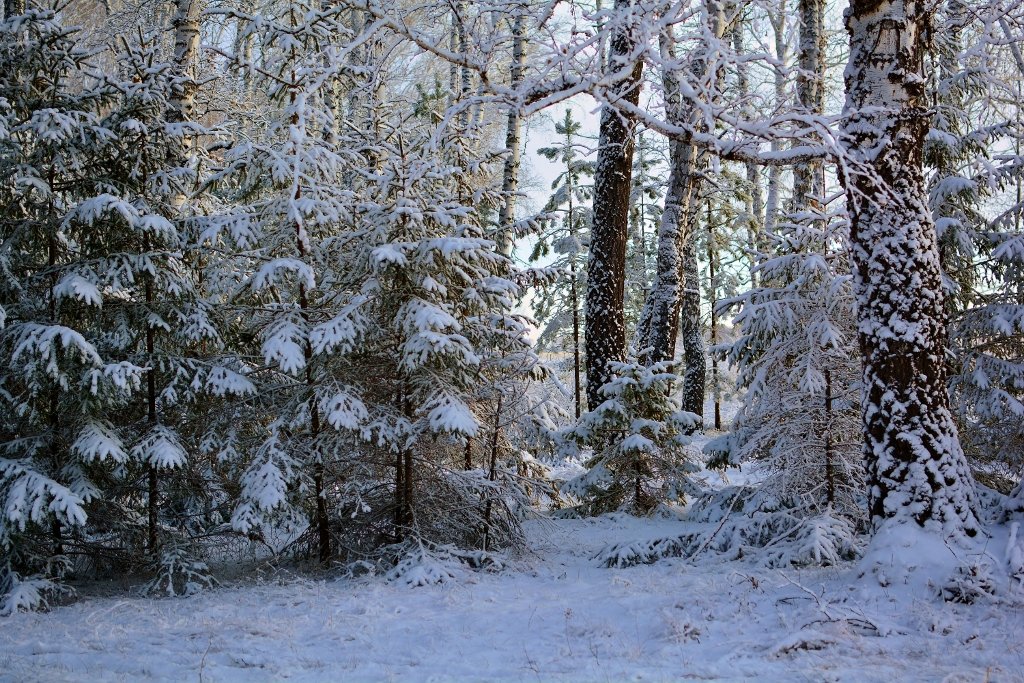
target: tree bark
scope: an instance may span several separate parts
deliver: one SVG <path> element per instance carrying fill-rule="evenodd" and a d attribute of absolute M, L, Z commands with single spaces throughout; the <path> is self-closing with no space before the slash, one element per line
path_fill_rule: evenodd
<path fill-rule="evenodd" d="M 923 144 L 929 125 L 923 62 L 925 42 L 931 30 L 930 6 L 920 0 L 853 0 L 845 16 L 851 51 L 846 74 L 846 99 L 842 132 L 846 157 L 844 178 L 851 218 L 852 261 L 858 302 L 859 340 L 864 363 L 863 422 L 864 457 L 868 476 L 870 517 L 876 530 L 885 520 L 912 521 L 924 527 L 938 523 L 947 534 L 972 536 L 978 531 L 973 484 L 950 412 L 945 376 L 943 294 L 935 229 L 927 203 L 922 166 Z"/>
<path fill-rule="evenodd" d="M 670 174 L 665 204 L 659 229 L 655 280 L 651 287 L 638 328 L 638 350 L 651 349 L 642 360 L 652 363 L 674 359 L 677 333 L 680 328 L 681 309 L 686 308 L 686 315 L 696 319 L 696 330 L 699 337 L 700 304 L 696 252 L 694 241 L 695 206 L 700 189 L 700 171 L 706 163 L 708 156 L 690 144 L 672 140 L 670 144 Z M 691 107 L 684 107 L 679 91 L 680 74 L 667 67 L 663 73 L 663 85 L 666 95 L 666 114 L 669 122 L 675 125 L 698 128 L 703 124 L 700 114 Z M 698 361 L 703 367 L 704 342 L 693 337 L 692 325 L 684 330 L 684 344 L 695 344 L 699 347 L 700 361 L 694 352 L 683 354 L 689 367 L 683 377 L 689 376 L 691 384 L 701 375 L 699 390 L 703 393 L 702 371 L 697 368 Z M 712 34 L 720 38 L 724 25 L 721 3 L 713 1 L 707 3 L 707 21 Z M 670 28 L 660 35 L 660 49 L 666 63 L 676 62 L 675 39 Z M 692 74 L 694 81 L 701 81 L 707 74 L 706 54 L 695 56 Z M 696 291 L 696 299 L 683 293 L 684 285 Z M 695 393 L 698 387 L 692 385 L 690 393 Z"/>
<path fill-rule="evenodd" d="M 515 220 L 515 207 L 517 196 L 521 158 L 522 117 L 518 106 L 514 105 L 509 108 L 507 122 L 505 146 L 507 150 L 503 170 L 502 197 L 503 202 L 499 209 L 497 251 L 503 255 L 510 256 L 514 245 L 513 225 Z M 516 6 L 512 29 L 512 50 L 510 72 L 510 86 L 513 90 L 521 84 L 524 70 L 526 33 L 526 11 L 525 2 Z"/>
<path fill-rule="evenodd" d="M 764 239 L 774 234 L 776 230 L 780 200 L 781 180 L 781 167 L 773 164 L 769 169 L 764 224 Z M 780 0 L 780 7 L 779 12 L 770 18 L 773 27 L 775 51 L 775 57 L 784 66 L 788 58 L 788 49 L 786 41 L 786 0 Z M 776 107 L 782 107 L 786 101 L 786 80 L 784 72 L 781 68 L 776 68 L 774 74 Z M 781 145 L 776 139 L 771 142 L 771 152 L 781 152 Z"/>
<path fill-rule="evenodd" d="M 683 343 L 682 410 L 703 416 L 707 368 L 706 347 L 701 327 L 700 310 L 700 279 L 695 230 L 690 229 L 690 236 L 682 248 L 683 289 L 680 303 L 679 328 Z M 687 222 L 693 227 L 696 223 L 699 201 L 698 188 L 694 187 L 691 191 L 690 205 L 687 214 Z"/>
<path fill-rule="evenodd" d="M 590 255 L 588 263 L 587 313 L 585 337 L 588 405 L 592 410 L 603 401 L 601 389 L 612 377 L 611 363 L 624 360 L 626 348 L 624 302 L 625 263 L 631 183 L 632 160 L 634 148 L 633 120 L 609 104 L 604 104 L 601 113 L 598 156 L 596 166 Z M 635 27 L 636 23 L 632 0 L 616 0 L 615 6 L 620 24 L 613 29 L 610 42 L 609 69 L 628 71 L 626 77 L 612 89 L 611 96 L 636 106 L 639 99 L 643 62 L 639 60 L 627 62 L 636 45 Z"/>
<path fill-rule="evenodd" d="M 174 62 L 177 72 L 183 79 L 179 86 L 175 88 L 169 100 L 168 118 L 173 122 L 191 122 L 196 120 L 194 108 L 196 91 L 198 86 L 197 71 L 200 37 L 201 0 L 175 0 L 176 12 L 171 22 L 174 33 Z"/>
<path fill-rule="evenodd" d="M 824 74 L 825 70 L 824 49 L 824 0 L 799 0 L 800 25 L 798 62 L 800 69 L 797 79 L 797 94 L 800 107 L 809 115 L 821 115 L 824 111 Z M 820 210 L 824 191 L 822 172 L 824 167 L 820 160 L 798 162 L 794 167 L 794 190 L 793 205 L 794 211 Z"/>
<path fill-rule="evenodd" d="M 26 10 L 26 0 L 4 0 L 4 18 L 8 18 L 19 15 L 24 14 Z"/>

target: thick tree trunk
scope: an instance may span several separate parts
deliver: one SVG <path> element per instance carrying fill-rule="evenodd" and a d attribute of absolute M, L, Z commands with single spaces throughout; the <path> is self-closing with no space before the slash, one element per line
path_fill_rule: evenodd
<path fill-rule="evenodd" d="M 930 28 L 930 6 L 920 0 L 853 0 L 845 18 L 851 49 L 846 75 L 847 95 L 843 131 L 847 157 L 845 178 L 851 221 L 852 260 L 858 303 L 860 345 L 864 361 L 863 432 L 871 521 L 877 529 L 885 520 L 912 521 L 923 526 L 939 523 L 946 533 L 974 535 L 978 529 L 972 480 L 949 409 L 945 377 L 943 295 L 935 230 L 927 203 L 922 167 L 922 148 L 929 124 L 923 68 L 924 47 Z"/>
<path fill-rule="evenodd" d="M 624 302 L 625 263 L 634 143 L 633 121 L 609 104 L 604 104 L 601 115 L 598 156 L 595 174 L 592 233 L 588 272 L 586 331 L 585 337 L 588 405 L 592 410 L 603 401 L 602 388 L 612 377 L 611 363 L 624 360 L 626 348 Z M 614 28 L 610 42 L 609 69 L 628 71 L 626 76 L 614 89 L 614 97 L 636 105 L 639 99 L 643 62 L 638 60 L 632 63 L 624 63 L 635 49 L 636 39 L 633 30 L 636 20 L 630 13 L 633 7 L 632 0 L 616 0 L 615 6 L 622 23 Z"/>
<path fill-rule="evenodd" d="M 695 164 L 695 150 L 693 146 L 673 139 L 669 144 L 670 160 L 670 171 L 666 196 L 658 232 L 655 279 L 645 302 L 638 326 L 637 350 L 643 354 L 642 360 L 649 364 L 674 359 L 679 318 L 679 303 L 681 298 L 682 276 L 681 249 L 687 238 L 687 211 Z M 665 67 L 662 76 L 666 100 L 666 112 L 669 123 L 680 124 L 686 120 L 679 90 L 679 74 L 673 69 Z M 675 38 L 670 27 L 660 35 L 660 50 L 667 64 L 675 62 Z"/>
<path fill-rule="evenodd" d="M 696 320 L 696 329 L 699 336 L 700 303 L 694 225 L 696 216 L 695 208 L 700 189 L 701 170 L 707 162 L 706 156 L 691 145 L 671 140 L 669 185 L 659 228 L 655 280 L 651 287 L 638 328 L 638 350 L 651 349 L 643 360 L 649 364 L 675 358 L 677 332 L 680 328 L 680 316 L 684 315 Z M 680 74 L 667 67 L 662 76 L 667 99 L 666 112 L 670 123 L 699 129 L 703 123 L 700 113 L 690 106 L 684 106 L 679 92 Z M 697 367 L 698 359 L 688 348 L 684 356 L 688 366 L 683 378 L 690 377 L 691 384 L 700 376 L 699 386 L 691 386 L 690 393 L 703 392 L 703 371 Z M 707 20 L 713 35 L 720 37 L 724 26 L 721 3 L 709 2 Z M 660 35 L 660 50 L 667 64 L 676 62 L 675 39 L 670 28 Z M 694 59 L 692 78 L 698 82 L 706 76 L 706 61 L 701 55 Z M 684 331 L 684 344 L 698 344 L 703 368 L 704 338 L 697 342 L 690 325 Z M 696 291 L 696 299 L 683 293 L 684 286 Z"/>
<path fill-rule="evenodd" d="M 507 122 L 505 146 L 507 151 L 503 171 L 502 196 L 503 202 L 499 209 L 498 223 L 499 229 L 497 244 L 498 252 L 507 256 L 511 255 L 514 243 L 513 226 L 515 219 L 515 207 L 517 196 L 521 158 L 521 143 L 522 119 L 518 105 L 509 107 Z M 512 29 L 512 50 L 510 70 L 510 88 L 517 88 L 522 82 L 525 58 L 526 28 L 526 8 L 523 3 L 516 6 Z"/>

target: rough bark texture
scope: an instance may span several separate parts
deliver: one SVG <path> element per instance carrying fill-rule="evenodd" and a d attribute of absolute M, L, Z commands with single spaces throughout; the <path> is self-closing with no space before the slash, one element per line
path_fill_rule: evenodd
<path fill-rule="evenodd" d="M 515 215 L 516 194 L 518 190 L 521 158 L 521 143 L 522 119 L 519 106 L 511 106 L 508 113 L 505 145 L 507 152 L 504 164 L 502 190 L 503 203 L 499 209 L 498 223 L 499 227 L 497 247 L 500 254 L 511 255 L 514 243 L 513 226 Z M 510 70 L 510 87 L 514 89 L 521 85 L 524 69 L 526 32 L 526 6 L 521 4 L 516 7 L 512 28 L 513 39 Z"/>
<path fill-rule="evenodd" d="M 9 18 L 13 16 L 24 14 L 26 7 L 26 0 L 4 0 L 4 17 Z"/>
<path fill-rule="evenodd" d="M 847 95 L 843 131 L 847 157 L 843 181 L 847 190 L 851 221 L 852 262 L 858 299 L 859 339 L 864 362 L 863 433 L 871 519 L 876 528 L 885 520 L 912 521 L 925 526 L 938 522 L 947 533 L 973 535 L 978 531 L 973 484 L 950 413 L 945 377 L 943 299 L 935 230 L 927 204 L 922 167 L 922 148 L 929 124 L 923 69 L 924 44 L 930 28 L 929 5 L 917 0 L 854 0 L 845 16 L 851 49 L 846 75 Z"/>
<path fill-rule="evenodd" d="M 701 327 L 700 310 L 700 276 L 697 255 L 698 251 L 694 231 L 690 230 L 690 236 L 684 244 L 682 251 L 683 278 L 684 286 L 680 302 L 679 329 L 683 344 L 682 409 L 703 416 L 707 369 L 706 345 Z M 687 214 L 688 225 L 692 226 L 696 224 L 699 201 L 694 187 Z"/>
<path fill-rule="evenodd" d="M 700 332 L 700 301 L 694 227 L 696 214 L 695 207 L 700 190 L 701 172 L 707 162 L 707 156 L 688 144 L 677 141 L 670 141 L 670 174 L 662 221 L 659 227 L 655 279 L 645 303 L 638 334 L 638 350 L 650 349 L 644 360 L 651 363 L 674 359 L 681 316 L 689 318 L 683 332 L 684 344 L 697 346 L 691 351 L 688 345 L 684 357 L 687 367 L 684 373 L 684 395 L 701 394 L 700 405 L 695 411 L 692 406 L 683 408 L 701 414 L 703 402 L 704 378 L 704 342 Z M 668 67 L 663 72 L 663 83 L 666 94 L 666 114 L 671 124 L 700 129 L 703 125 L 702 115 L 693 107 L 684 105 L 679 92 L 680 74 Z M 707 19 L 711 33 L 720 38 L 724 27 L 722 4 L 712 1 L 707 3 Z M 675 38 L 669 28 L 660 37 L 661 52 L 666 64 L 676 63 Z M 695 55 L 691 71 L 693 82 L 700 82 L 707 74 L 706 55 Z M 683 288 L 694 290 L 685 295 Z M 688 381 L 691 385 L 688 392 L 685 387 Z"/>
<path fill-rule="evenodd" d="M 810 115 L 821 115 L 824 110 L 824 75 L 825 69 L 824 0 L 799 0 L 800 23 L 798 60 L 800 69 L 797 80 L 797 94 L 799 107 Z M 820 208 L 824 192 L 821 160 L 800 162 L 794 166 L 794 211 Z"/>
<path fill-rule="evenodd" d="M 694 173 L 695 151 L 692 145 L 674 140 L 670 143 L 670 172 L 665 202 L 659 227 L 655 279 L 645 303 L 638 329 L 638 351 L 649 350 L 642 359 L 648 364 L 674 359 L 682 283 L 682 266 L 681 249 L 687 238 L 687 210 Z M 673 69 L 665 67 L 662 77 L 666 98 L 667 117 L 672 124 L 679 124 L 685 120 L 679 90 L 679 76 Z M 660 36 L 661 51 L 667 64 L 675 61 L 675 40 L 670 28 Z"/>
<path fill-rule="evenodd" d="M 600 389 L 612 378 L 610 363 L 624 360 L 626 347 L 624 304 L 625 263 L 631 183 L 632 160 L 634 148 L 633 121 L 608 103 L 601 110 L 598 157 L 595 174 L 592 235 L 588 271 L 586 331 L 585 336 L 588 404 L 592 410 L 604 400 Z M 627 75 L 614 89 L 611 99 L 621 99 L 635 106 L 639 99 L 643 61 L 625 62 L 634 50 L 636 38 L 633 32 L 635 21 L 631 16 L 613 29 L 610 42 L 609 70 L 627 70 Z M 616 0 L 615 6 L 619 17 L 626 17 L 633 5 L 632 0 Z"/>

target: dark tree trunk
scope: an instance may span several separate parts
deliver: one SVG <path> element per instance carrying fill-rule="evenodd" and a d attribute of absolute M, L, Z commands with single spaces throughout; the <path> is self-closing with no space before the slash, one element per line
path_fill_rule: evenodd
<path fill-rule="evenodd" d="M 876 529 L 884 520 L 911 521 L 923 526 L 938 522 L 947 533 L 973 535 L 978 531 L 973 483 L 949 409 L 944 363 L 945 341 L 942 287 L 935 230 L 927 202 L 922 167 L 922 150 L 929 123 L 923 68 L 924 46 L 931 28 L 930 5 L 918 0 L 853 0 L 845 18 L 851 49 L 846 76 L 847 99 L 842 133 L 847 155 L 844 178 L 851 217 L 852 262 L 858 301 L 859 339 L 864 363 L 863 432 L 871 520 Z"/>
<path fill-rule="evenodd" d="M 691 234 L 689 239 L 685 242 L 682 252 L 683 280 L 683 290 L 680 303 L 679 328 L 683 344 L 682 409 L 703 417 L 707 367 L 706 351 L 700 317 L 700 279 L 695 235 Z M 692 197 L 688 220 L 691 225 L 695 225 L 698 197 Z M 696 188 L 692 191 L 696 194 Z"/>
<path fill-rule="evenodd" d="M 13 16 L 24 14 L 26 10 L 26 0 L 4 0 L 4 18 L 9 18 Z"/>
<path fill-rule="evenodd" d="M 821 115 L 824 110 L 824 74 L 825 70 L 824 33 L 824 0 L 799 0 L 800 21 L 798 62 L 800 69 L 797 79 L 797 95 L 800 107 L 808 114 Z M 824 164 L 819 160 L 800 162 L 794 166 L 794 211 L 820 210 L 824 190 L 822 173 Z"/>
<path fill-rule="evenodd" d="M 585 335 L 588 405 L 592 410 L 603 401 L 601 388 L 612 378 L 611 364 L 625 359 L 626 343 L 624 305 L 625 260 L 628 230 L 632 161 L 634 148 L 633 121 L 610 104 L 604 104 L 601 115 L 598 156 L 595 174 L 593 221 L 588 272 L 586 331 Z M 638 104 L 643 61 L 627 62 L 636 45 L 634 30 L 636 22 L 632 0 L 616 0 L 615 6 L 620 23 L 613 30 L 610 42 L 609 70 L 626 71 L 624 79 L 613 88 L 610 98 L 622 100 L 634 105 Z"/>

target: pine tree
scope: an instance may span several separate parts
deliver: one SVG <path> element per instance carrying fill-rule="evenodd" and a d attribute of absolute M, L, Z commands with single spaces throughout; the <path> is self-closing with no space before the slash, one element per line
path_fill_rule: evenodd
<path fill-rule="evenodd" d="M 531 255 L 532 261 L 547 257 L 552 249 L 558 255 L 550 265 L 567 271 L 567 276 L 536 292 L 534 300 L 534 315 L 545 324 L 538 338 L 538 348 L 557 348 L 572 354 L 573 400 L 576 418 L 581 415 L 584 398 L 582 383 L 582 334 L 585 324 L 582 301 L 586 286 L 583 258 L 589 242 L 591 212 L 587 202 L 590 198 L 592 187 L 585 180 L 593 175 L 593 163 L 584 158 L 587 149 L 580 137 L 581 123 L 574 119 L 570 109 L 566 109 L 563 120 L 555 123 L 555 133 L 563 137 L 558 145 L 539 149 L 538 153 L 553 161 L 559 161 L 564 167 L 551 184 L 553 193 L 544 208 L 544 214 L 563 213 L 560 222 L 550 221 L 548 229 L 541 232 Z"/>
<path fill-rule="evenodd" d="M 106 210 L 96 202 L 92 170 L 108 141 L 117 135 L 102 124 L 100 112 L 111 105 L 112 92 L 89 78 L 84 53 L 76 45 L 74 33 L 62 27 L 54 10 L 32 10 L 0 23 L 0 101 L 4 102 L 0 139 L 4 176 L 0 244 L 2 328 L 0 332 L 0 397 L 4 423 L 0 464 L 0 544 L 14 571 L 23 574 L 60 567 L 69 543 L 77 543 L 88 518 L 87 506 L 103 497 L 95 479 L 127 462 L 130 454 L 107 417 L 126 406 L 131 394 L 139 388 L 145 368 L 116 356 L 116 346 L 95 315 L 105 296 L 97 276 L 82 260 L 95 251 L 103 253 L 106 236 L 90 227 Z M 129 207 L 123 207 L 129 221 L 138 215 Z"/>
<path fill-rule="evenodd" d="M 563 485 L 563 490 L 582 500 L 578 510 L 584 514 L 597 514 L 618 510 L 647 515 L 665 503 L 684 503 L 687 495 L 698 490 L 689 476 L 698 469 L 686 448 L 697 419 L 696 415 L 682 411 L 678 401 L 670 395 L 669 386 L 679 381 L 666 362 L 649 365 L 633 362 L 615 364 L 615 379 L 604 387 L 605 400 L 594 409 L 583 415 L 577 424 L 565 431 L 562 437 L 592 449 L 592 455 L 586 463 L 587 472 Z"/>

